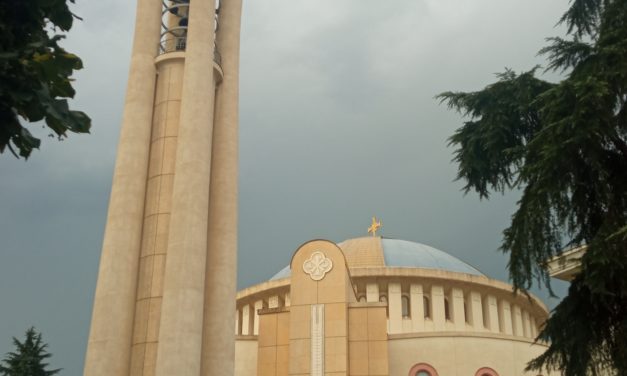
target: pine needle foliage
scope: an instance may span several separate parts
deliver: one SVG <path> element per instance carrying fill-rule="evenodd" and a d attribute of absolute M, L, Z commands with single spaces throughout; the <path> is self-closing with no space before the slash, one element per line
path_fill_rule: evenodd
<path fill-rule="evenodd" d="M 537 78 L 538 67 L 519 74 L 510 70 L 498 75 L 496 82 L 477 92 L 446 92 L 438 95 L 439 100 L 458 111 L 467 119 L 448 141 L 456 148 L 454 160 L 458 165 L 458 179 L 465 182 L 464 192 L 475 191 L 484 200 L 492 193 L 518 189 L 522 194 L 510 225 L 504 232 L 501 250 L 510 256 L 508 267 L 515 290 L 526 290 L 538 281 L 551 289 L 545 261 L 572 247 L 586 244 L 587 250 L 582 259 L 582 271 L 572 282 L 567 295 L 554 310 L 537 338 L 550 344 L 547 351 L 529 363 L 528 370 L 559 370 L 566 376 L 605 375 L 627 376 L 627 0 L 573 0 L 561 20 L 568 28 L 567 38 L 547 38 L 548 45 L 539 52 L 548 58 L 548 70 L 562 72 L 564 79 L 556 84 Z"/>
<path fill-rule="evenodd" d="M 46 351 L 47 344 L 43 343 L 41 334 L 36 332 L 34 328 L 27 329 L 25 341 L 21 342 L 13 336 L 13 342 L 16 348 L 15 352 L 9 352 L 0 365 L 0 375 L 5 376 L 51 376 L 58 373 L 61 369 L 51 370 L 47 370 L 48 364 L 44 362 L 52 355 Z"/>

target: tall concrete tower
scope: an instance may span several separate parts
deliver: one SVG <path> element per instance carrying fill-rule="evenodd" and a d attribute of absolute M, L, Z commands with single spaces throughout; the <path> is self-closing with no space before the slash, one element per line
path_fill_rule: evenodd
<path fill-rule="evenodd" d="M 232 375 L 234 358 L 234 319 L 236 282 L 239 42 L 242 0 L 137 0 L 137 15 L 127 92 L 99 271 L 84 372 L 85 376 L 169 376 Z"/>

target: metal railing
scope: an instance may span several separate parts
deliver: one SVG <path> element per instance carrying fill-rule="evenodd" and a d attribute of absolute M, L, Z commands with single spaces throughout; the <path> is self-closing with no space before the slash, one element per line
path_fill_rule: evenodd
<path fill-rule="evenodd" d="M 172 52 L 178 52 L 185 51 L 187 44 L 187 34 L 189 7 L 189 0 L 162 0 L 163 7 L 162 16 L 162 30 L 158 53 L 159 55 Z M 219 19 L 220 1 L 216 0 L 215 23 L 215 31 L 217 32 L 219 25 Z M 221 63 L 221 57 L 219 53 L 218 48 L 214 40 L 214 60 L 219 66 Z"/>
<path fill-rule="evenodd" d="M 182 37 L 174 37 L 166 38 L 162 39 L 159 48 L 159 55 L 174 52 L 184 52 L 186 49 L 186 44 L 187 40 L 184 36 Z M 214 54 L 213 59 L 216 64 L 221 65 L 221 56 L 218 50 L 217 45 L 214 44 Z"/>

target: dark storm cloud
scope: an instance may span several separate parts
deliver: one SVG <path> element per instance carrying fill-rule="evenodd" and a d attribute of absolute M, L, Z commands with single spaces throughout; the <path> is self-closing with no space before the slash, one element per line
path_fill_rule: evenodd
<path fill-rule="evenodd" d="M 519 71 L 543 62 L 535 56 L 568 2 L 494 0 L 478 2 L 445 0 L 347 1 L 255 1 L 246 1 L 242 27 L 239 287 L 244 287 L 265 280 L 289 262 L 292 252 L 303 242 L 316 237 L 336 241 L 365 235 L 372 214 L 383 218 L 383 235 L 427 243 L 462 258 L 496 279 L 507 279 L 507 257 L 495 251 L 515 206 L 516 195 L 498 196 L 481 203 L 475 195 L 462 196 L 460 182 L 453 182 L 457 166 L 451 163 L 452 150 L 446 147 L 446 139 L 461 123 L 460 118 L 435 102 L 434 95 L 445 90 L 475 90 L 487 85 L 507 66 Z M 41 150 L 26 163 L 1 155 L 0 236 L 3 240 L 0 260 L 0 354 L 10 350 L 10 335 L 21 335 L 30 324 L 42 330 L 54 354 L 53 365 L 65 368 L 65 375 L 81 373 L 124 95 L 135 8 L 125 0 L 79 2 L 74 9 L 85 20 L 78 23 L 64 45 L 84 58 L 86 69 L 76 76 L 78 95 L 74 106 L 88 112 L 94 120 L 92 136 L 74 136 L 62 142 L 45 139 Z"/>

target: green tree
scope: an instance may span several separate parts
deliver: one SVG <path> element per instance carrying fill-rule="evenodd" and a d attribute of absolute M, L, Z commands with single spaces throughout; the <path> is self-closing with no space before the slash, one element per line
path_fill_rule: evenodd
<path fill-rule="evenodd" d="M 67 99 L 75 96 L 71 77 L 74 70 L 82 69 L 82 63 L 79 57 L 64 50 L 58 43 L 65 36 L 54 33 L 58 30 L 66 32 L 71 28 L 75 15 L 69 10 L 66 0 L 39 0 L 17 1 L 0 0 L 0 154 L 7 148 L 16 156 L 27 158 L 34 148 L 40 147 L 40 140 L 32 135 L 28 129 L 22 125 L 22 121 L 34 122 L 45 120 L 46 125 L 51 131 L 51 136 L 62 138 L 67 136 L 67 131 L 79 133 L 88 133 L 91 121 L 87 115 L 82 112 L 70 110 Z"/>
<path fill-rule="evenodd" d="M 58 373 L 61 369 L 51 370 L 46 370 L 48 364 L 43 362 L 52 356 L 46 351 L 47 345 L 42 342 L 41 334 L 36 332 L 34 328 L 29 328 L 26 333 L 26 339 L 22 343 L 13 336 L 13 342 L 16 348 L 15 352 L 8 353 L 0 366 L 0 375 L 5 376 L 51 376 Z"/>
<path fill-rule="evenodd" d="M 610 370 L 618 375 L 627 375 L 627 110 L 627 0 L 573 0 L 560 22 L 567 26 L 567 37 L 548 38 L 548 46 L 540 51 L 548 57 L 548 70 L 562 73 L 562 80 L 556 83 L 547 82 L 537 77 L 538 68 L 518 74 L 508 70 L 498 76 L 498 81 L 477 92 L 445 92 L 437 97 L 463 115 L 466 120 L 448 141 L 456 148 L 454 160 L 458 163 L 458 178 L 465 182 L 465 191 L 476 191 L 481 198 L 489 199 L 490 193 L 518 189 L 522 194 L 500 247 L 509 255 L 509 273 L 516 290 L 527 290 L 537 281 L 550 286 L 545 264 L 547 260 L 576 245 L 588 245 L 582 260 L 582 271 L 572 282 L 567 295 L 553 311 L 538 338 L 549 343 L 548 350 L 527 365 L 530 370 L 550 369 L 562 371 L 565 376 L 595 375 Z"/>

